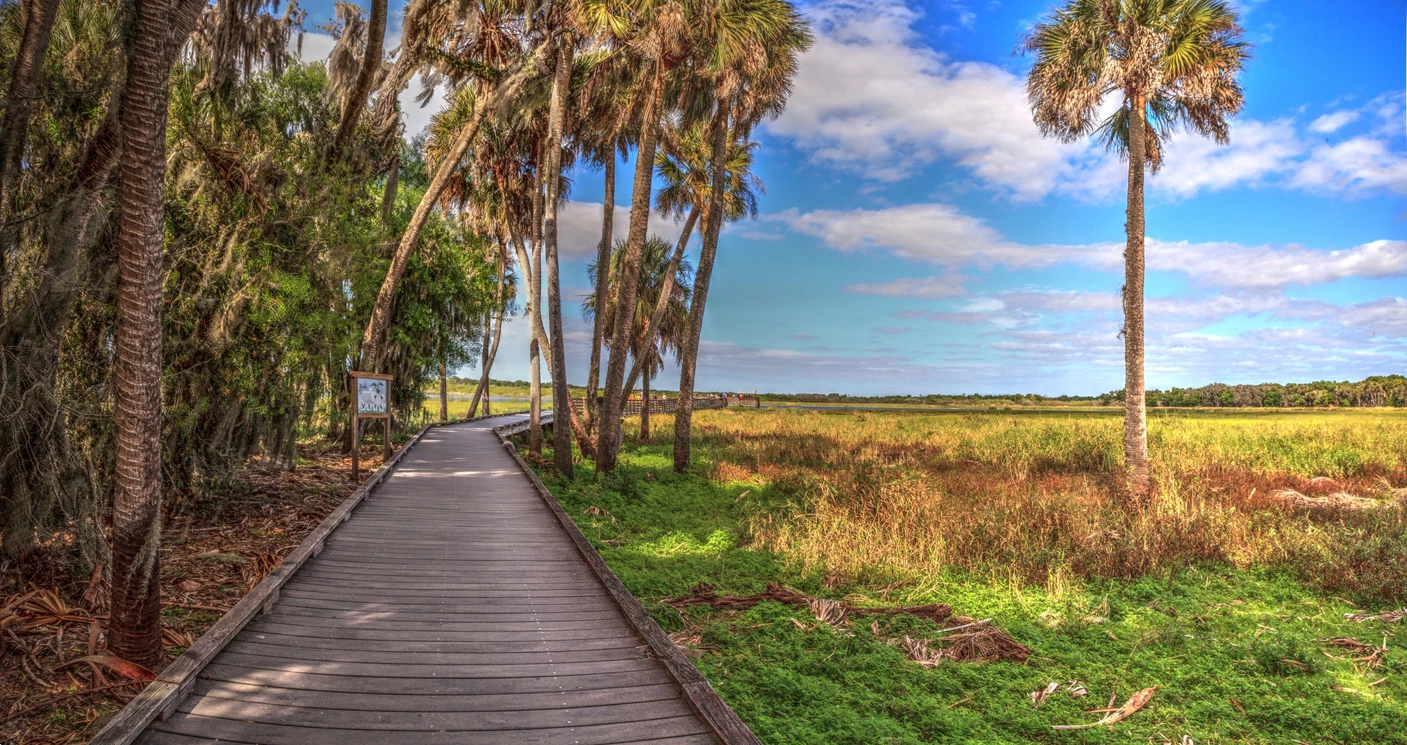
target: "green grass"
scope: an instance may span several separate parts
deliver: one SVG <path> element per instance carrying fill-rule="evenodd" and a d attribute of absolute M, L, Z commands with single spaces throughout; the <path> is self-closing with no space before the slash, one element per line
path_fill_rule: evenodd
<path fill-rule="evenodd" d="M 658 602 L 707 581 L 726 593 L 752 593 L 774 580 L 815 595 L 874 604 L 948 603 L 962 616 L 989 617 L 1032 651 L 1028 662 L 944 663 L 930 670 L 911 662 L 885 638 L 937 636 L 933 623 L 906 617 L 879 620 L 879 638 L 865 619 L 837 633 L 806 613 L 770 602 L 736 615 L 694 608 L 689 619 L 700 626 L 705 650 L 695 663 L 765 743 L 1163 743 L 1189 736 L 1197 743 L 1407 743 L 1407 652 L 1398 645 L 1404 625 L 1347 622 L 1342 615 L 1356 608 L 1274 568 L 1200 564 L 1129 579 L 1080 578 L 1056 566 L 1040 584 L 1014 574 L 890 571 L 885 581 L 827 580 L 825 570 L 760 546 L 753 534 L 758 514 L 783 515 L 795 496 L 787 485 L 763 478 L 716 481 L 718 462 L 700 464 L 693 475 L 672 474 L 668 445 L 626 446 L 618 472 L 593 483 L 588 463 L 572 483 L 544 473 L 549 487 L 619 576 L 668 632 L 682 628 L 680 615 Z M 1344 451 L 1345 443 L 1314 443 L 1311 422 L 1264 422 L 1286 438 L 1283 453 L 1259 439 L 1242 444 L 1274 465 L 1313 472 Z M 1115 690 L 1118 706 L 1139 689 L 1156 686 L 1158 690 L 1144 710 L 1113 726 L 1073 732 L 1053 731 L 1051 725 L 1095 722 Z M 1320 641 L 1338 636 L 1389 646 L 1384 661 L 1374 669 L 1357 669 L 1344 651 Z M 1026 696 L 1048 682 L 1082 681 L 1091 695 L 1074 699 L 1062 689 L 1037 710 Z M 727 448 L 701 440 L 705 459 L 726 457 Z M 1245 436 L 1245 420 L 1228 421 L 1227 440 Z M 610 512 L 617 521 L 582 514 L 591 505 Z M 1019 447 L 1034 447 L 1017 435 L 997 431 L 993 436 L 1015 438 Z M 1198 453 L 1225 445 L 1198 441 Z M 1209 425 L 1198 419 L 1189 436 Z"/>

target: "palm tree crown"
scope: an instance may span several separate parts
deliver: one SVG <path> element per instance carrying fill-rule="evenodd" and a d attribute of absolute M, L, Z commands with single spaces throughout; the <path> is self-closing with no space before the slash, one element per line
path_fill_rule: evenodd
<path fill-rule="evenodd" d="M 1228 119 L 1239 113 L 1245 97 L 1236 77 L 1250 53 L 1236 15 L 1224 0 L 1076 0 L 1035 26 L 1021 46 L 1024 51 L 1038 55 L 1029 75 L 1027 89 L 1036 124 L 1044 134 L 1071 142 L 1093 133 L 1111 150 L 1126 158 L 1130 139 L 1130 115 L 1141 102 L 1148 128 L 1144 152 L 1148 168 L 1159 170 L 1163 146 L 1180 126 L 1224 144 L 1230 141 Z M 1106 94 L 1123 93 L 1123 105 L 1100 121 L 1099 107 Z"/>

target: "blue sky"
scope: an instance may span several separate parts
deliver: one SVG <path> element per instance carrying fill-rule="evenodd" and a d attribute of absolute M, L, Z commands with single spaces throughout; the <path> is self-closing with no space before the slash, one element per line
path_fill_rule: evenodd
<path fill-rule="evenodd" d="M 785 115 L 761 128 L 757 172 L 767 185 L 759 219 L 729 226 L 723 237 L 708 304 L 699 374 L 700 389 L 843 392 L 859 394 L 1009 392 L 1092 394 L 1123 387 L 1119 303 L 1126 167 L 1090 143 L 1064 144 L 1041 137 L 1030 120 L 1021 85 L 1031 60 L 1012 54 L 1021 35 L 1053 5 L 1049 0 L 937 2 L 826 0 L 802 5 L 817 35 Z M 1404 0 L 1359 0 L 1328 11 L 1322 1 L 1237 1 L 1254 53 L 1242 78 L 1247 100 L 1226 147 L 1184 133 L 1175 138 L 1148 189 L 1148 380 L 1151 387 L 1344 379 L 1403 372 L 1407 351 L 1407 147 L 1404 137 Z M 584 169 L 573 174 L 572 200 L 563 211 L 564 292 L 579 299 L 599 234 L 602 174 Z M 526 328 L 522 321 L 508 325 L 493 376 L 526 379 Z M 573 315 L 567 326 L 570 378 L 584 378 L 590 328 Z M 422 127 L 441 99 L 419 110 L 406 94 L 411 133 Z M 631 164 L 622 164 L 616 201 L 628 204 Z M 330 40 L 312 38 L 304 57 L 324 56 Z M 662 217 L 651 223 L 665 237 L 677 235 L 678 227 Z M 672 388 L 678 372 L 667 368 L 654 386 Z M 311 2 L 310 31 L 329 10 Z M 398 25 L 394 18 L 387 48 L 395 46 Z"/>

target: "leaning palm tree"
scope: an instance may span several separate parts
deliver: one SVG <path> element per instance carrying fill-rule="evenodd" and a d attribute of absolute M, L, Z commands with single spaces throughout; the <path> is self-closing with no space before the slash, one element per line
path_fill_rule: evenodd
<path fill-rule="evenodd" d="M 1125 450 L 1128 487 L 1136 494 L 1146 494 L 1149 484 L 1144 369 L 1144 173 L 1159 170 L 1163 148 L 1175 129 L 1183 127 L 1224 144 L 1230 141 L 1228 119 L 1240 111 L 1244 95 L 1236 77 L 1250 53 L 1237 17 L 1224 0 L 1074 0 L 1035 26 L 1022 45 L 1024 52 L 1037 54 L 1026 85 L 1036 124 L 1044 134 L 1071 142 L 1092 134 L 1129 162 L 1124 286 L 1123 290 L 1125 355 Z M 1109 94 L 1122 95 L 1121 105 L 1107 118 L 1099 119 L 1100 103 Z"/>
<path fill-rule="evenodd" d="M 684 129 L 664 128 L 661 135 L 663 150 L 657 157 L 657 170 L 663 183 L 656 197 L 657 209 L 677 219 L 686 215 L 682 231 L 671 258 L 671 267 L 678 267 L 698 219 L 707 213 L 711 197 L 709 178 L 713 153 L 706 122 L 700 122 Z M 763 181 L 751 172 L 757 142 L 739 138 L 730 143 L 724 162 L 725 184 L 723 219 L 729 222 L 757 215 L 757 196 L 766 190 Z M 645 328 L 645 345 L 652 344 L 650 337 L 660 329 L 663 317 L 667 310 L 664 299 L 672 295 L 667 285 L 662 293 L 656 293 L 659 300 Z M 637 357 L 624 386 L 625 395 L 629 395 L 641 373 L 643 360 Z M 671 269 L 663 273 L 667 279 L 676 273 Z"/>
<path fill-rule="evenodd" d="M 631 328 L 629 353 L 638 369 L 643 367 L 640 441 L 649 441 L 649 410 L 650 382 L 663 366 L 664 356 L 671 353 L 678 359 L 687 328 L 691 283 L 693 270 L 687 260 L 677 261 L 673 255 L 675 247 L 660 238 L 651 236 L 642 249 L 634 311 L 627 320 Z M 616 322 L 614 298 L 618 296 L 618 285 L 624 274 L 627 241 L 623 240 L 615 244 L 608 271 L 604 306 L 598 302 L 598 293 L 592 292 L 583 301 L 583 317 L 592 321 L 599 316 L 607 326 Z M 593 288 L 602 274 L 596 261 L 588 266 L 588 275 Z M 666 309 L 657 315 L 659 307 Z M 649 328 L 653 320 L 655 329 Z"/>
<path fill-rule="evenodd" d="M 727 166 L 729 144 L 736 136 L 746 137 L 752 126 L 763 118 L 777 116 L 785 106 L 799 63 L 799 57 L 812 43 L 811 31 L 793 4 L 787 0 L 708 0 L 700 5 L 698 29 L 702 30 L 695 51 L 699 58 L 693 79 L 694 97 L 713 109 L 708 135 L 712 145 L 710 194 L 690 312 L 688 333 L 682 354 L 679 395 L 675 418 L 674 471 L 683 473 L 690 461 L 692 401 L 703 320 L 718 242 L 725 213 L 725 195 L 729 189 Z"/>

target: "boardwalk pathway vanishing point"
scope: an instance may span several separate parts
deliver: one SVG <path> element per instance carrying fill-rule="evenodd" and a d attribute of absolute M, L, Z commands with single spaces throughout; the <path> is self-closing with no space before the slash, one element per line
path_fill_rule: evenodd
<path fill-rule="evenodd" d="M 429 428 L 311 557 L 282 580 L 263 611 L 226 640 L 209 662 L 170 684 L 190 694 L 165 696 L 171 714 L 148 724 L 151 715 L 120 715 L 94 742 L 178 745 L 213 741 L 275 745 L 322 745 L 456 743 L 658 743 L 674 745 L 757 742 L 677 651 L 660 647 L 664 637 L 609 571 L 574 529 L 562 526 L 560 508 L 545 499 L 492 428 L 520 425 L 522 415 Z"/>

